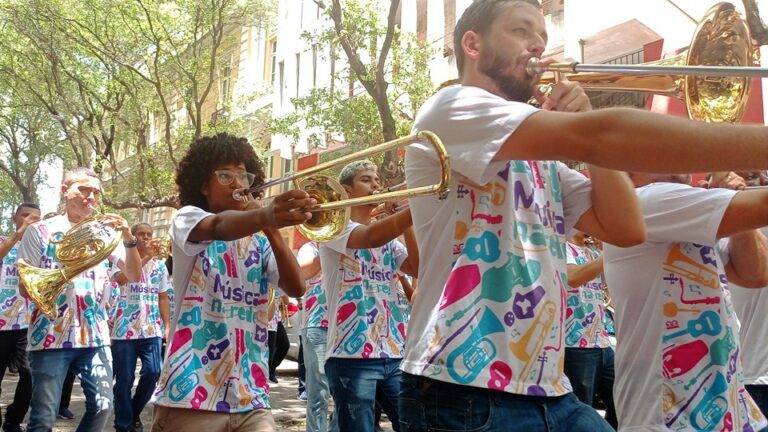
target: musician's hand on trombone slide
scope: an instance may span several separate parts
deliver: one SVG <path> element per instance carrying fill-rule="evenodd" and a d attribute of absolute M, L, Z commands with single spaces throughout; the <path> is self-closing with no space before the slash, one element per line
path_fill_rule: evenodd
<path fill-rule="evenodd" d="M 301 224 L 312 218 L 312 213 L 306 210 L 317 204 L 316 200 L 310 197 L 308 193 L 302 190 L 291 190 L 275 197 L 268 203 L 260 202 L 262 206 L 267 212 L 268 224 L 275 228 L 279 228 Z"/>
<path fill-rule="evenodd" d="M 560 77 L 558 72 L 555 72 L 556 76 L 555 83 L 547 85 L 536 85 L 533 93 L 533 97 L 542 109 L 550 111 L 571 112 L 583 112 L 591 110 L 591 103 L 583 88 L 576 82 L 569 81 L 564 77 Z M 553 62 L 553 58 L 552 59 L 540 60 L 536 63 L 545 66 Z M 538 82 L 541 74 L 533 76 L 534 82 Z"/>

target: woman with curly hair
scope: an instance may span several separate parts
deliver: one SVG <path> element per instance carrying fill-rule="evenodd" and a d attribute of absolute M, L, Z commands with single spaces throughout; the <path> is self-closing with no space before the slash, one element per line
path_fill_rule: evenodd
<path fill-rule="evenodd" d="M 223 430 L 242 431 L 274 431 L 274 424 L 269 404 L 267 377 L 268 365 L 267 332 L 268 284 L 278 285 L 288 296 L 300 297 L 306 289 L 298 264 L 277 230 L 281 227 L 303 223 L 312 216 L 301 209 L 316 203 L 304 191 L 291 191 L 278 196 L 268 206 L 262 207 L 255 200 L 239 201 L 232 196 L 234 191 L 262 183 L 264 179 L 262 165 L 247 140 L 226 134 L 196 139 L 179 165 L 176 181 L 182 207 L 173 219 L 171 230 L 174 267 L 173 278 L 176 302 L 166 360 L 156 391 L 153 431 Z"/>

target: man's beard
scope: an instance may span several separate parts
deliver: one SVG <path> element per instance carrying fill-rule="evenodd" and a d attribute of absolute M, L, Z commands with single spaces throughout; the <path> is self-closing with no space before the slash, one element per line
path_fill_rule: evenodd
<path fill-rule="evenodd" d="M 495 51 L 481 56 L 479 64 L 480 71 L 492 79 L 497 86 L 508 100 L 526 103 L 532 97 L 533 91 L 533 87 L 531 83 L 522 81 L 510 75 L 505 75 L 503 72 L 504 68 L 509 66 L 509 62 L 499 56 L 498 56 Z"/>

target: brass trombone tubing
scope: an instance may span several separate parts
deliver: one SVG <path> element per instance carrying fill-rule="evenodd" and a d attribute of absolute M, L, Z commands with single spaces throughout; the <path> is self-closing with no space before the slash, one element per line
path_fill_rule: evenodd
<path fill-rule="evenodd" d="M 672 75 L 714 77 L 768 77 L 768 68 L 756 67 L 698 66 L 700 65 L 680 66 L 643 64 L 631 65 L 603 64 L 585 64 L 573 62 L 552 63 L 548 65 L 541 64 L 541 60 L 537 58 L 532 58 L 528 60 L 527 70 L 528 74 L 533 77 L 547 72 L 564 73 L 605 72 L 614 72 L 632 75 L 655 75 L 659 74 Z"/>
<path fill-rule="evenodd" d="M 365 197 L 352 198 L 339 201 L 318 204 L 305 210 L 313 212 L 356 206 L 393 200 L 397 200 L 431 194 L 438 194 L 438 199 L 445 199 L 448 191 L 450 179 L 449 159 L 446 151 L 438 137 L 434 133 L 427 131 L 420 131 L 415 135 L 393 140 L 305 169 L 248 189 L 235 191 L 233 197 L 237 199 L 250 193 L 258 192 L 273 186 L 293 181 L 299 178 L 308 176 L 348 162 L 365 158 L 371 155 L 383 152 L 421 141 L 430 141 L 436 152 L 442 166 L 449 168 L 441 170 L 441 178 L 438 184 L 372 195 Z"/>

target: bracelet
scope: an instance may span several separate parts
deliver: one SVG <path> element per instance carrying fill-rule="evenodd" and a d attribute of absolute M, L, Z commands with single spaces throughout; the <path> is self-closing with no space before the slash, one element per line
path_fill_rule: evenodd
<path fill-rule="evenodd" d="M 128 249 L 133 248 L 135 248 L 138 244 L 138 238 L 134 238 L 134 240 L 130 242 L 123 242 L 124 247 Z"/>

